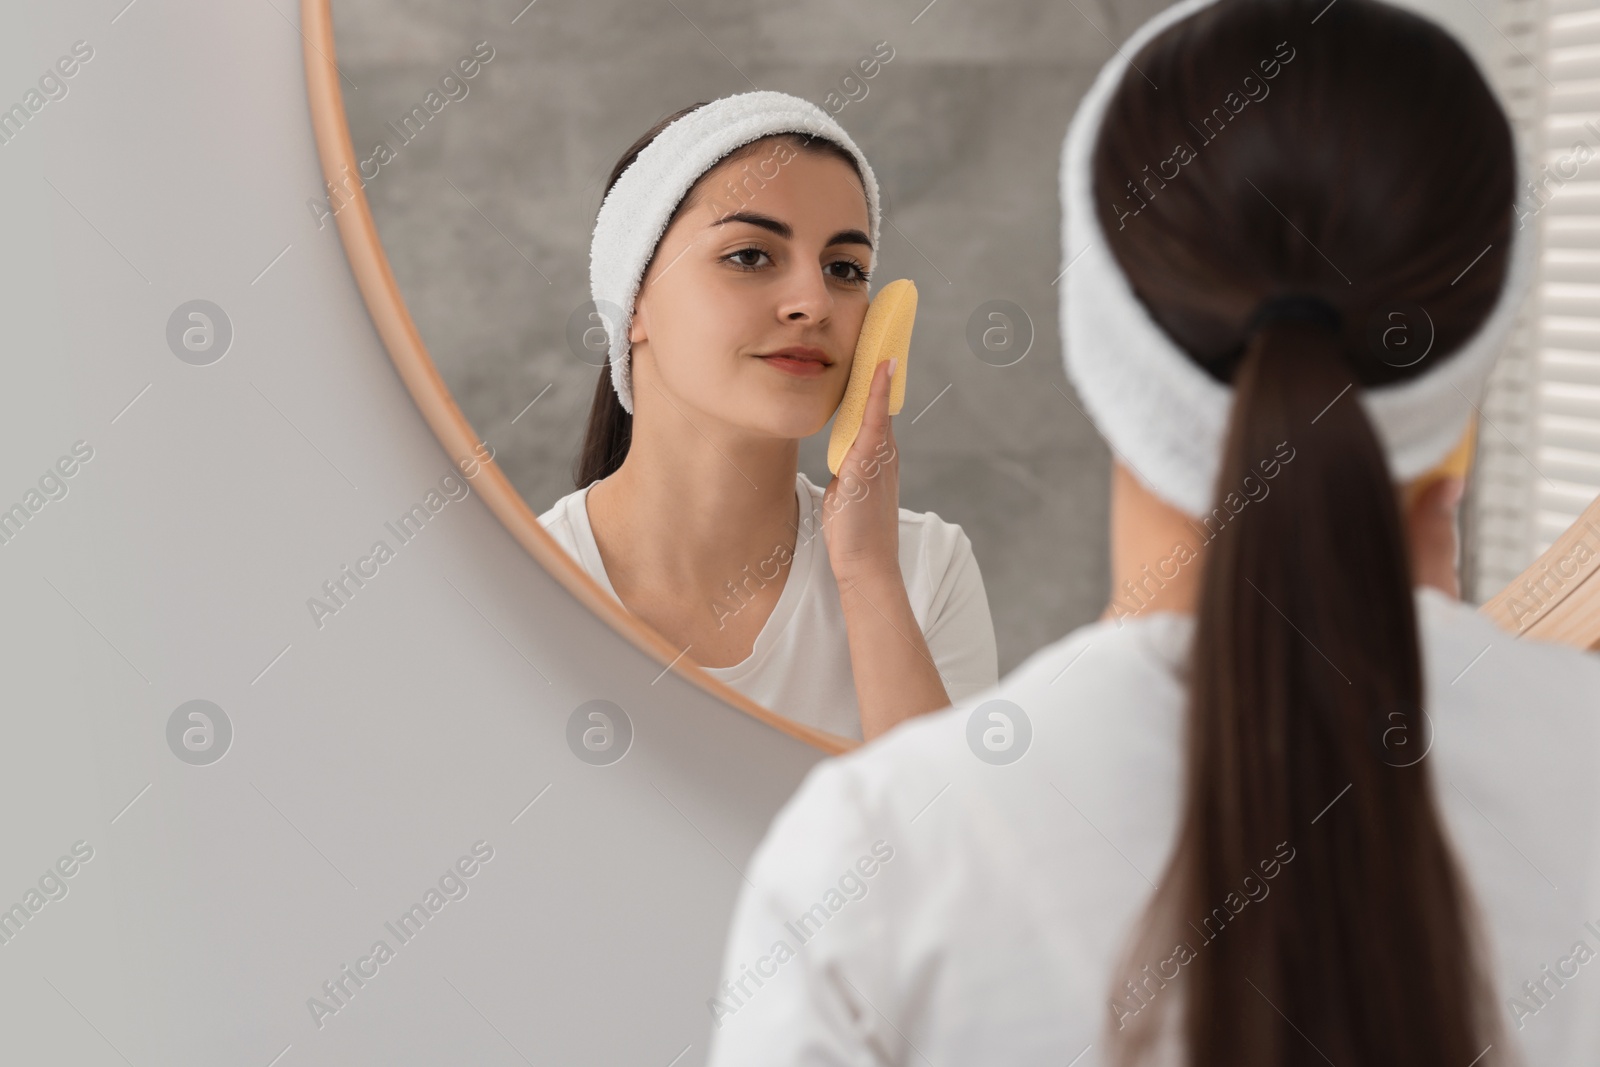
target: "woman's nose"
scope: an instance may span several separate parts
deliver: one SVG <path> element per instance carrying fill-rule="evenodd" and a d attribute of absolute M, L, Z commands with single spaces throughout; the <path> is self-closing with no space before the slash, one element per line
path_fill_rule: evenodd
<path fill-rule="evenodd" d="M 832 295 L 820 270 L 810 266 L 794 270 L 793 276 L 786 280 L 779 307 L 779 317 L 788 322 L 809 321 L 820 323 L 826 320 L 832 309 Z"/>

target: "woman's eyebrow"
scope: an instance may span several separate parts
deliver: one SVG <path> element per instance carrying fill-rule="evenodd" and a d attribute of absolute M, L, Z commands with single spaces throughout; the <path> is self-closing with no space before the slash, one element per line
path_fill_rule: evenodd
<path fill-rule="evenodd" d="M 752 212 L 733 212 L 721 217 L 710 225 L 716 226 L 734 222 L 742 222 L 766 229 L 785 239 L 793 239 L 793 228 L 786 223 L 770 216 Z M 842 244 L 859 244 L 871 249 L 872 243 L 866 234 L 856 228 L 837 232 L 826 242 L 827 246 Z"/>

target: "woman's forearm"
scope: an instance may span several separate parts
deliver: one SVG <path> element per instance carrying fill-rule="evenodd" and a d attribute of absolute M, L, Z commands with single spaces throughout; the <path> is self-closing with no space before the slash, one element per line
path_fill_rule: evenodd
<path fill-rule="evenodd" d="M 863 738 L 869 741 L 905 719 L 949 706 L 950 700 L 910 604 L 902 576 L 898 573 L 847 578 L 839 582 L 841 602 L 845 615 L 853 676 L 861 714 Z"/>

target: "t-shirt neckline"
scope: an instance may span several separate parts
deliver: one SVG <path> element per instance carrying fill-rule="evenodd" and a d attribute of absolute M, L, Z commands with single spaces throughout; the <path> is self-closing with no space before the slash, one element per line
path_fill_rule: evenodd
<path fill-rule="evenodd" d="M 775 647 L 788 624 L 795 614 L 809 581 L 816 541 L 820 534 L 812 515 L 810 485 L 803 472 L 797 472 L 795 483 L 797 506 L 796 540 L 784 585 L 779 599 L 757 636 L 749 655 L 738 663 L 724 667 L 701 667 L 710 675 L 724 681 L 737 681 L 759 666 Z M 580 561 L 587 572 L 616 600 L 621 601 L 606 571 L 587 513 L 587 496 L 594 482 L 579 491 L 570 514 Z M 754 574 L 764 560 L 752 565 Z M 803 536 L 810 529 L 813 536 Z"/>

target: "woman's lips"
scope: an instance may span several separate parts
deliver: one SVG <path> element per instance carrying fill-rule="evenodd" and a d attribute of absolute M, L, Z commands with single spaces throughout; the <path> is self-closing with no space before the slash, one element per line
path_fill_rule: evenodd
<path fill-rule="evenodd" d="M 826 372 L 829 365 L 818 360 L 779 355 L 757 357 L 763 362 L 786 373 L 802 377 L 818 377 Z"/>

